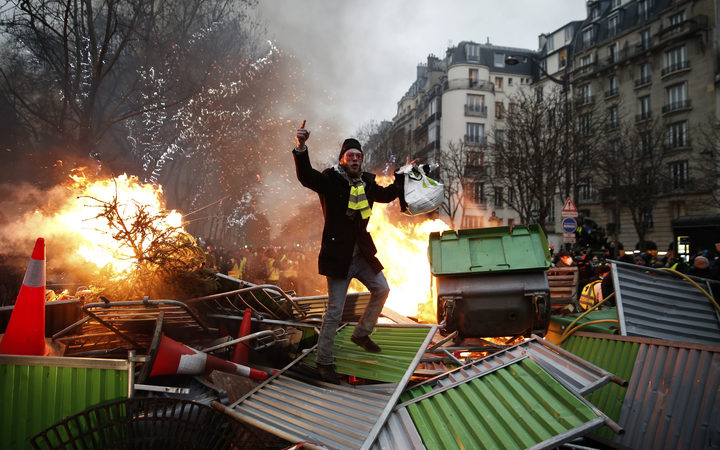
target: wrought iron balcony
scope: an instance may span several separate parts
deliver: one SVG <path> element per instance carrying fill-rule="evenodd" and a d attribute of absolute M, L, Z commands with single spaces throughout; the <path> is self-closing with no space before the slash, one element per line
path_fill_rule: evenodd
<path fill-rule="evenodd" d="M 664 76 L 683 70 L 688 69 L 690 66 L 689 60 L 683 60 L 685 61 L 680 61 L 670 65 L 662 69 L 661 75 Z"/>
<path fill-rule="evenodd" d="M 691 109 L 691 99 L 686 99 L 684 100 L 678 101 L 662 106 L 662 113 L 665 114 Z"/>
<path fill-rule="evenodd" d="M 471 105 L 465 104 L 465 115 L 469 116 L 482 117 L 487 117 L 487 107 L 484 105 Z"/>

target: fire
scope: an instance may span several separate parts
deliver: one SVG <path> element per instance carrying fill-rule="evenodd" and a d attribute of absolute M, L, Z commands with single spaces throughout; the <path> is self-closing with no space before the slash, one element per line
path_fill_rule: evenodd
<path fill-rule="evenodd" d="M 88 263 L 105 272 L 121 276 L 131 271 L 134 267 L 139 252 L 144 252 L 151 243 L 152 236 L 138 233 L 134 248 L 125 241 L 117 238 L 119 233 L 139 230 L 119 230 L 110 228 L 107 218 L 99 215 L 101 205 L 116 201 L 118 218 L 129 225 L 142 209 L 149 215 L 161 218 L 155 221 L 155 225 L 167 230 L 171 233 L 181 233 L 182 216 L 176 211 L 165 212 L 162 187 L 142 183 L 134 176 L 122 175 L 117 177 L 93 181 L 86 177 L 81 169 L 72 174 L 73 185 L 69 187 L 79 201 L 69 202 L 56 216 L 56 224 L 75 232 L 77 245 L 76 253 Z"/>
<path fill-rule="evenodd" d="M 429 233 L 450 229 L 446 223 L 438 219 L 427 219 L 419 223 L 402 224 L 392 220 L 390 212 L 399 208 L 396 204 L 379 204 L 375 203 L 368 227 L 378 250 L 378 257 L 385 267 L 384 273 L 392 290 L 385 305 L 403 315 L 414 317 L 425 323 L 436 323 L 433 297 L 431 291 L 431 276 L 428 255 Z"/>

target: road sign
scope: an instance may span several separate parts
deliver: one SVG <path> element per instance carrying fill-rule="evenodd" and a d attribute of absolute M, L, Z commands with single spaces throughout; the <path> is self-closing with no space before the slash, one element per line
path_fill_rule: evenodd
<path fill-rule="evenodd" d="M 561 216 L 564 217 L 576 217 L 578 216 L 578 212 L 576 207 L 574 203 L 571 198 L 568 197 L 561 211 Z"/>
<path fill-rule="evenodd" d="M 562 224 L 563 230 L 566 233 L 573 233 L 575 232 L 577 228 L 577 224 L 576 220 L 572 217 L 567 217 L 562 220 Z"/>
<path fill-rule="evenodd" d="M 564 233 L 563 235 L 563 239 L 564 243 L 574 243 L 576 242 L 575 233 Z"/>

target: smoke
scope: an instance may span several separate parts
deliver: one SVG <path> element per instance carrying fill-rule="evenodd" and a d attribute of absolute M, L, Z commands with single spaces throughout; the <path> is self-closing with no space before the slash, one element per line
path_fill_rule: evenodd
<path fill-rule="evenodd" d="M 79 236 L 73 229 L 58 226 L 58 212 L 66 208 L 73 202 L 78 201 L 66 187 L 58 185 L 48 189 L 42 189 L 26 183 L 18 185 L 0 184 L 0 208 L 3 212 L 0 219 L 0 255 L 4 256 L 4 267 L 16 271 L 24 271 L 32 252 L 35 240 L 40 237 L 46 238 L 46 267 L 48 275 L 61 272 L 82 274 L 85 262 L 74 252 L 74 243 L 78 241 Z M 78 230 L 83 224 L 75 224 Z"/>

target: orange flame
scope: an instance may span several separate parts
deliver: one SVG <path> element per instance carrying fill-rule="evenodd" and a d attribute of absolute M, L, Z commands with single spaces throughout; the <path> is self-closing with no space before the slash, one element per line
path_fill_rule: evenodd
<path fill-rule="evenodd" d="M 391 290 L 386 306 L 403 315 L 414 317 L 425 323 L 436 323 L 433 296 L 431 290 L 431 276 L 428 255 L 429 236 L 431 232 L 447 230 L 449 226 L 441 219 L 424 219 L 420 215 L 415 223 L 401 224 L 391 218 L 391 210 L 397 209 L 398 205 L 394 202 L 389 204 L 374 204 L 368 227 L 378 250 L 377 256 L 385 268 L 383 272 L 387 279 Z M 362 291 L 366 290 L 360 283 L 353 282 L 351 289 Z M 393 180 L 384 180 L 378 177 L 379 184 L 387 184 Z"/>
<path fill-rule="evenodd" d="M 132 270 L 135 259 L 133 250 L 114 239 L 108 227 L 107 219 L 97 216 L 101 202 L 110 202 L 117 199 L 119 213 L 124 220 L 130 221 L 138 212 L 141 206 L 150 214 L 159 214 L 165 210 L 162 187 L 142 183 L 134 176 L 123 175 L 113 178 L 93 181 L 86 177 L 81 169 L 75 171 L 71 177 L 74 182 L 70 188 L 80 201 L 69 202 L 55 217 L 57 226 L 74 231 L 77 236 L 76 253 L 89 263 L 104 271 L 118 277 Z M 181 233 L 182 216 L 174 210 L 169 212 L 159 225 L 164 229 L 177 228 L 177 233 Z M 142 249 L 150 243 L 146 240 L 139 242 Z"/>

